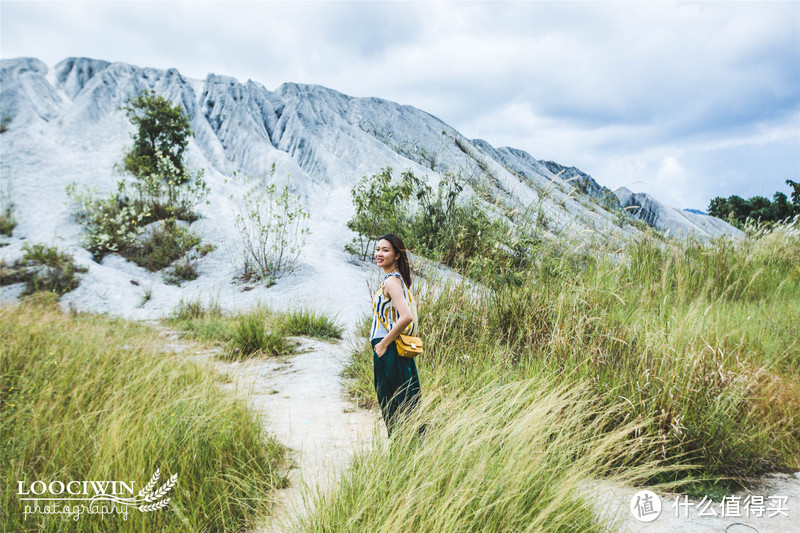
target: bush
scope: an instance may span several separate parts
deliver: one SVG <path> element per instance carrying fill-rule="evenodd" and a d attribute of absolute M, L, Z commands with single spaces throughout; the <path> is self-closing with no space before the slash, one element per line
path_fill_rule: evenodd
<path fill-rule="evenodd" d="M 324 339 L 329 338 L 342 339 L 343 327 L 327 316 L 312 310 L 303 309 L 291 311 L 282 315 L 280 319 L 279 326 L 281 332 L 287 335 L 307 335 Z"/>
<path fill-rule="evenodd" d="M 231 339 L 232 349 L 228 354 L 228 359 L 239 360 L 244 359 L 258 353 L 274 356 L 292 354 L 295 346 L 279 333 L 268 331 L 267 326 L 267 317 L 264 311 L 258 309 L 237 318 Z"/>
<path fill-rule="evenodd" d="M 209 189 L 203 178 L 204 173 L 202 169 L 192 174 L 182 167 L 178 167 L 158 149 L 153 156 L 155 169 L 153 173 L 136 175 L 136 180 L 132 183 L 132 187 L 136 193 L 130 201 L 136 206 L 137 211 L 149 213 L 150 220 L 160 220 L 172 218 L 192 222 L 198 219 L 195 209 L 207 199 Z"/>
<path fill-rule="evenodd" d="M 80 282 L 80 274 L 88 271 L 87 267 L 78 267 L 70 255 L 59 251 L 56 247 L 39 244 L 30 245 L 26 243 L 22 248 L 25 252 L 21 260 L 14 263 L 10 269 L 0 267 L 3 272 L 2 280 L 0 285 L 9 285 L 13 283 L 26 282 L 26 288 L 22 294 L 28 295 L 38 291 L 52 291 L 60 296 L 77 288 Z"/>
<path fill-rule="evenodd" d="M 386 168 L 381 173 L 362 178 L 352 192 L 356 213 L 347 226 L 358 235 L 344 250 L 365 260 L 370 255 L 376 239 L 383 233 L 391 232 L 401 236 L 409 249 L 434 261 L 440 262 L 476 279 L 491 284 L 520 284 L 520 273 L 530 264 L 532 247 L 539 240 L 534 237 L 535 229 L 531 216 L 532 208 L 523 213 L 510 213 L 505 215 L 515 223 L 510 225 L 503 216 L 484 206 L 476 197 L 462 202 L 460 196 L 464 186 L 459 175 L 451 173 L 446 174 L 435 191 L 410 171 L 403 172 L 399 182 L 392 183 L 391 168 Z"/>
<path fill-rule="evenodd" d="M 66 190 L 67 196 L 77 205 L 76 216 L 77 221 L 83 225 L 86 231 L 85 244 L 87 249 L 92 253 L 96 260 L 101 259 L 106 253 L 117 252 L 127 249 L 135 243 L 138 235 L 143 231 L 143 227 L 151 217 L 150 213 L 128 202 L 125 193 L 125 183 L 121 180 L 117 185 L 117 190 L 102 198 L 98 198 L 96 190 L 84 187 L 80 192 L 74 183 L 69 185 Z"/>
<path fill-rule="evenodd" d="M 185 227 L 178 224 L 173 220 L 166 220 L 163 224 L 159 223 L 152 230 L 146 239 L 141 242 L 131 246 L 122 251 L 124 256 L 139 265 L 153 272 L 163 269 L 178 259 L 185 256 L 196 246 L 200 243 L 200 238 Z"/>
<path fill-rule="evenodd" d="M 4 186 L 0 186 L 0 235 L 12 236 L 13 231 L 17 224 L 17 222 L 14 216 L 14 205 L 11 199 L 10 191 Z"/>
<path fill-rule="evenodd" d="M 310 231 L 307 222 L 309 216 L 303 207 L 299 196 L 291 196 L 286 185 L 279 191 L 274 184 L 258 183 L 243 195 L 233 195 L 229 197 L 236 210 L 235 225 L 240 234 L 244 258 L 244 273 L 247 279 L 266 280 L 269 286 L 295 266 Z M 275 163 L 270 171 L 270 180 L 274 179 Z"/>
<path fill-rule="evenodd" d="M 379 236 L 386 233 L 394 233 L 401 236 L 408 235 L 407 213 L 409 208 L 408 201 L 419 181 L 411 171 L 402 172 L 400 182 L 392 183 L 391 167 L 387 167 L 371 177 L 363 176 L 351 192 L 356 213 L 347 223 L 347 227 L 357 234 L 353 241 L 345 246 L 345 251 L 364 260 L 371 255 L 376 241 Z"/>
<path fill-rule="evenodd" d="M 158 153 L 164 154 L 170 163 L 177 171 L 174 175 L 177 184 L 181 184 L 187 177 L 183 163 L 183 155 L 192 133 L 188 117 L 184 115 L 181 105 L 173 106 L 170 101 L 152 91 L 141 93 L 129 101 L 128 105 L 122 108 L 133 125 L 137 128 L 133 136 L 134 143 L 132 148 L 125 156 L 124 165 L 126 170 L 136 176 L 146 176 L 158 173 L 156 168 L 159 163 Z"/>
<path fill-rule="evenodd" d="M 175 227 L 175 220 L 194 221 L 199 217 L 194 209 L 206 200 L 209 190 L 203 178 L 203 170 L 190 174 L 183 163 L 183 155 L 191 131 L 180 106 L 173 106 L 165 99 L 152 93 L 141 93 L 124 108 L 138 130 L 134 135 L 134 147 L 125 157 L 125 169 L 134 175 L 130 185 L 124 180 L 118 181 L 116 190 L 105 197 L 98 197 L 96 190 L 84 188 L 79 192 L 74 183 L 67 187 L 67 194 L 77 205 L 76 219 L 87 229 L 86 247 L 98 260 L 108 253 L 115 252 L 153 271 L 163 269 L 181 256 L 187 260 L 168 274 L 167 279 L 176 283 L 191 278 L 194 265 L 186 256 L 189 250 L 200 243 L 199 238 L 184 229 Z M 165 220 L 165 229 L 154 233 L 143 243 L 137 242 L 144 226 L 160 220 Z"/>

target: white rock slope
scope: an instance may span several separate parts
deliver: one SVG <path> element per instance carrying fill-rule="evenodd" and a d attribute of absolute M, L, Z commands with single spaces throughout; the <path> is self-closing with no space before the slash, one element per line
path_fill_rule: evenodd
<path fill-rule="evenodd" d="M 376 98 L 354 98 L 323 87 L 288 83 L 271 92 L 260 83 L 211 74 L 204 80 L 185 79 L 176 69 L 162 70 L 84 58 L 67 58 L 51 68 L 35 58 L 4 59 L 0 67 L 0 112 L 8 129 L 0 136 L 2 189 L 10 194 L 18 224 L 8 245 L 0 249 L 0 258 L 10 261 L 20 256 L 23 242 L 48 242 L 69 250 L 90 270 L 79 288 L 63 300 L 80 308 L 138 317 L 158 316 L 169 311 L 181 299 L 215 300 L 232 309 L 262 301 L 278 306 L 327 305 L 340 311 L 347 324 L 369 309 L 365 281 L 376 276 L 374 267 L 353 263 L 342 249 L 352 236 L 345 224 L 353 211 L 349 190 L 361 178 L 390 165 L 396 173 L 409 169 L 435 183 L 448 171 L 466 183 L 465 193 L 509 209 L 533 209 L 546 234 L 568 234 L 585 240 L 623 238 L 639 232 L 614 211 L 617 199 L 585 173 L 552 162 L 538 161 L 525 151 L 494 147 L 482 140 L 469 140 L 440 120 L 423 111 Z M 110 191 L 121 177 L 115 168 L 131 141 L 132 128 L 120 107 L 143 90 L 152 90 L 186 109 L 194 134 L 186 153 L 190 169 L 203 169 L 212 193 L 192 229 L 219 248 L 201 261 L 199 278 L 180 288 L 163 284 L 160 273 L 150 273 L 113 255 L 96 264 L 81 246 L 81 228 L 74 222 L 64 189 L 69 183 L 96 187 L 101 194 Z M 272 288 L 243 292 L 233 282 L 240 257 L 229 196 L 237 189 L 228 178 L 234 173 L 265 180 L 273 163 L 278 169 L 273 179 L 301 196 L 310 214 L 312 235 L 297 270 Z M 730 232 L 730 227 L 694 224 L 706 234 Z M 13 299 L 17 290 L 3 287 L 3 299 Z"/>

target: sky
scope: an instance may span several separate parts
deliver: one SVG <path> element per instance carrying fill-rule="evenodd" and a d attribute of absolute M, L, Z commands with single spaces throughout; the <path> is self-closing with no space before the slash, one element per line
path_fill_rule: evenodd
<path fill-rule="evenodd" d="M 525 150 L 535 157 L 579 168 L 612 190 L 624 186 L 636 192 L 648 192 L 672 207 L 706 209 L 712 196 L 771 196 L 775 191 L 789 192 L 785 179 L 800 180 L 800 0 L 747 2 L 340 2 L 128 1 L 56 2 L 0 0 L 0 58 L 35 56 L 51 66 L 66 57 L 81 56 L 159 68 L 176 68 L 185 76 L 202 79 L 210 72 L 258 81 L 271 90 L 286 82 L 319 84 L 353 96 L 375 96 L 422 109 L 442 119 L 468 137 Z"/>

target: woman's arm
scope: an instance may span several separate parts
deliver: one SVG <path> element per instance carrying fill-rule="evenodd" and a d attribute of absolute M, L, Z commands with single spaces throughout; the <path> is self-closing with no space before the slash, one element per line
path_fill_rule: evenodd
<path fill-rule="evenodd" d="M 403 294 L 402 283 L 396 276 L 390 276 L 385 283 L 386 290 L 391 298 L 399 314 L 399 318 L 393 326 L 386 337 L 376 344 L 375 351 L 379 357 L 383 355 L 390 344 L 396 340 L 399 336 L 413 320 L 413 316 L 410 307 Z"/>

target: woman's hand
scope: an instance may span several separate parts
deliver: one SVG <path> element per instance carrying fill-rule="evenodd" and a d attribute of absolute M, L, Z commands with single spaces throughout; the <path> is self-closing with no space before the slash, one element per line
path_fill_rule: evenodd
<path fill-rule="evenodd" d="M 388 348 L 388 346 L 382 341 L 381 341 L 375 345 L 375 351 L 378 356 L 378 357 L 382 357 L 383 353 L 384 355 Z"/>

